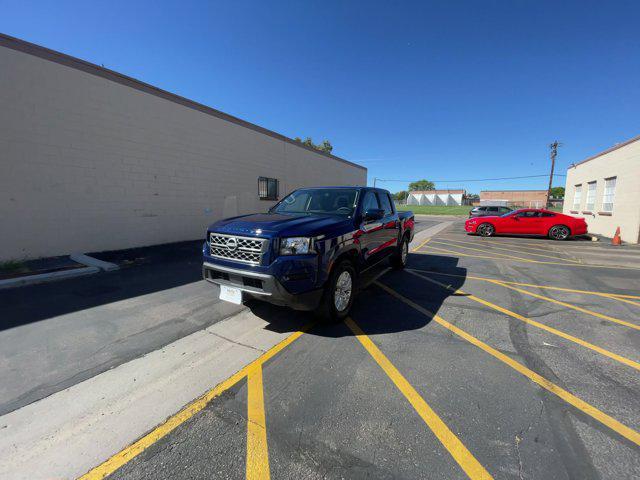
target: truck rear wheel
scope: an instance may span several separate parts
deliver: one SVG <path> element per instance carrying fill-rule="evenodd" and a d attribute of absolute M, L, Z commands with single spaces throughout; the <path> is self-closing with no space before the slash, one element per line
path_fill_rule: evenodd
<path fill-rule="evenodd" d="M 409 240 L 407 235 L 404 235 L 398 246 L 397 250 L 391 257 L 391 264 L 393 268 L 398 270 L 403 269 L 406 265 L 407 260 L 409 251 Z"/>
<path fill-rule="evenodd" d="M 345 260 L 334 267 L 326 284 L 324 291 L 317 313 L 318 317 L 322 320 L 328 322 L 337 322 L 342 320 L 348 315 L 352 305 L 354 296 L 357 276 L 355 269 L 350 261 Z"/>

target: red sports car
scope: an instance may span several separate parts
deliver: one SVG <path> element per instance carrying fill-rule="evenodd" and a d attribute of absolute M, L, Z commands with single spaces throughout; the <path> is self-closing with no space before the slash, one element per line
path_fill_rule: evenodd
<path fill-rule="evenodd" d="M 584 218 L 578 218 L 542 209 L 521 209 L 513 211 L 501 216 L 488 216 L 468 219 L 465 223 L 465 230 L 469 233 L 487 236 L 498 234 L 533 235 L 546 236 L 556 240 L 564 240 L 572 236 L 587 234 L 587 226 Z"/>

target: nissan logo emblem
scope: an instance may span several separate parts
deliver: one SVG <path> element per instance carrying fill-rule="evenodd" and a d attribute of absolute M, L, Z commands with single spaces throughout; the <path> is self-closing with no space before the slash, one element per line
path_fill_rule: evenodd
<path fill-rule="evenodd" d="M 235 251 L 236 250 L 238 245 L 237 240 L 236 238 L 229 238 L 226 244 L 227 248 L 231 251 Z"/>

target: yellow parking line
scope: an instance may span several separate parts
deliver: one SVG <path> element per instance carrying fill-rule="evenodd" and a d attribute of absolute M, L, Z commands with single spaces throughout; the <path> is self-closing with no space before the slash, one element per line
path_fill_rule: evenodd
<path fill-rule="evenodd" d="M 389 294 L 418 311 L 465 340 L 486 352 L 545 389 L 586 414 L 605 425 L 617 433 L 640 447 L 640 433 L 632 429 L 567 391 L 508 356 L 490 346 L 456 326 L 448 322 L 438 315 L 433 313 L 380 282 L 375 283 Z"/>
<path fill-rule="evenodd" d="M 616 300 L 633 305 L 638 306 L 640 306 L 640 303 L 629 300 L 616 295 L 602 295 L 602 296 Z"/>
<path fill-rule="evenodd" d="M 620 319 L 596 312 L 565 302 L 557 300 L 509 285 L 496 280 L 490 280 L 490 282 L 521 293 L 527 295 L 575 310 L 599 318 L 635 329 L 640 330 L 640 326 Z"/>
<path fill-rule="evenodd" d="M 479 240 L 488 244 L 493 245 L 495 244 L 504 245 L 518 246 L 519 247 L 523 245 L 527 246 L 533 249 L 533 248 L 540 249 L 540 247 L 552 243 L 552 242 L 543 240 L 538 243 L 532 242 L 523 242 L 511 243 L 502 239 L 507 238 L 514 238 L 512 237 L 499 237 L 495 237 L 487 238 L 485 237 Z M 440 237 L 447 240 L 451 239 L 451 237 Z M 468 237 L 463 238 L 469 238 Z M 455 240 L 455 238 L 452 239 Z"/>
<path fill-rule="evenodd" d="M 489 479 L 493 478 L 478 461 L 473 455 L 425 401 L 422 397 L 381 351 L 375 344 L 351 318 L 347 318 L 345 322 L 363 346 L 401 392 L 451 455 L 469 477 L 473 479 Z"/>
<path fill-rule="evenodd" d="M 632 270 L 640 270 L 638 267 L 631 267 L 593 264 L 552 262 L 524 259 L 520 259 L 520 261 L 531 263 L 550 265 L 553 265 L 582 268 L 580 267 L 593 268 L 621 269 Z M 511 259 L 463 253 L 457 251 L 434 247 L 429 244 L 429 248 L 448 253 L 452 253 L 461 256 L 465 256 L 473 258 L 483 258 L 495 260 L 509 260 Z M 424 251 L 422 252 L 414 252 L 421 254 L 427 253 Z M 469 248 L 467 247 L 461 247 L 455 246 L 459 248 Z M 521 257 L 513 257 L 517 259 Z M 495 255 L 501 255 L 500 253 Z"/>
<path fill-rule="evenodd" d="M 551 246 L 557 243 L 557 241 L 553 241 L 547 238 L 541 237 L 539 242 L 532 242 L 522 241 L 520 240 L 528 237 L 508 237 L 498 235 L 489 238 L 483 237 L 481 241 L 484 241 L 490 244 L 500 244 L 518 246 L 524 245 L 533 248 L 539 248 L 543 246 Z M 512 243 L 508 240 L 514 240 L 514 243 Z M 468 234 L 467 236 L 464 238 L 468 238 Z"/>
<path fill-rule="evenodd" d="M 633 298 L 640 299 L 640 296 L 622 294 L 590 291 L 565 288 L 563 287 L 533 284 L 507 281 L 499 279 L 494 279 L 486 277 L 481 277 L 469 275 L 465 275 L 446 273 L 428 270 L 410 269 L 418 272 L 431 273 L 446 276 L 470 279 L 474 280 L 491 281 L 495 280 L 506 284 L 554 290 L 570 292 L 571 293 L 587 294 L 601 296 L 609 298 L 621 299 L 622 298 Z M 637 305 L 637 303 L 631 302 Z"/>
<path fill-rule="evenodd" d="M 430 241 L 432 237 L 429 237 L 419 245 L 412 250 L 412 252 L 416 252 Z"/>
<path fill-rule="evenodd" d="M 502 248 L 491 244 L 487 246 L 491 249 L 502 250 L 507 251 L 546 258 L 564 260 L 576 263 L 581 263 L 580 261 L 554 255 L 543 254 L 524 251 L 519 251 L 512 248 Z M 448 243 L 456 243 L 478 245 L 480 244 L 477 242 L 469 242 L 457 240 L 446 239 Z M 541 249 L 537 249 L 536 251 L 541 251 Z M 446 243 L 444 242 L 437 242 L 440 243 Z"/>
<path fill-rule="evenodd" d="M 459 248 L 469 250 L 478 251 L 482 253 L 488 253 L 502 257 L 524 261 L 529 262 L 538 262 L 538 261 L 517 256 L 504 254 L 502 253 L 489 251 L 482 249 L 460 245 L 452 245 L 449 243 L 435 240 L 433 243 L 444 245 L 448 247 Z"/>
<path fill-rule="evenodd" d="M 212 400 L 233 386 L 246 376 L 251 369 L 262 365 L 301 336 L 312 327 L 312 322 L 288 337 L 273 347 L 258 358 L 224 381 L 188 405 L 147 434 L 132 444 L 80 477 L 79 480 L 90 480 L 103 479 L 134 458 L 206 407 Z"/>
<path fill-rule="evenodd" d="M 246 480 L 270 480 L 270 470 L 269 465 L 266 426 L 266 419 L 264 401 L 262 367 L 261 365 L 257 365 L 249 370 L 247 377 L 247 410 L 248 414 L 247 419 L 246 471 Z"/>
<path fill-rule="evenodd" d="M 622 356 L 590 343 L 549 326 L 528 318 L 495 304 L 455 288 L 409 270 L 408 273 L 440 286 L 455 293 L 463 294 L 467 298 L 481 304 L 505 314 L 511 317 L 560 337 L 577 344 L 594 351 L 635 369 L 640 371 L 640 363 L 634 361 Z"/>
<path fill-rule="evenodd" d="M 437 250 L 436 254 L 443 255 L 437 252 L 452 253 L 458 256 L 464 256 L 476 258 L 483 258 L 497 260 L 509 260 L 503 258 L 488 256 L 484 256 L 468 254 L 456 251 L 445 249 L 440 248 L 429 245 L 429 252 L 433 250 Z M 419 252 L 414 250 L 414 253 L 425 254 L 428 250 L 423 250 Z"/>

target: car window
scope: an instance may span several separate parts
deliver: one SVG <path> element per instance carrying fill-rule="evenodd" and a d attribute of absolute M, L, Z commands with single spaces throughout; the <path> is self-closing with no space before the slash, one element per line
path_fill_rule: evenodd
<path fill-rule="evenodd" d="M 506 213 L 510 211 L 511 210 L 507 207 L 500 207 L 500 212 L 502 213 Z"/>
<path fill-rule="evenodd" d="M 498 207 L 488 207 L 487 210 L 491 212 L 495 212 L 497 213 L 499 209 Z"/>
<path fill-rule="evenodd" d="M 525 211 L 518 214 L 519 217 L 528 218 L 535 218 L 539 217 L 539 213 L 541 212 L 533 211 Z"/>
<path fill-rule="evenodd" d="M 377 197 L 373 191 L 368 191 L 363 199 L 362 210 L 363 213 L 368 210 L 375 209 L 379 209 L 380 207 Z"/>
<path fill-rule="evenodd" d="M 555 214 L 548 212 L 543 212 L 539 215 L 542 217 L 554 217 L 555 215 Z"/>
<path fill-rule="evenodd" d="M 393 211 L 388 195 L 385 193 L 378 192 L 378 197 L 381 208 L 385 210 L 385 215 L 390 215 L 394 212 Z"/>
<path fill-rule="evenodd" d="M 485 211 L 486 209 L 486 207 L 475 207 L 474 210 L 479 211 Z"/>

